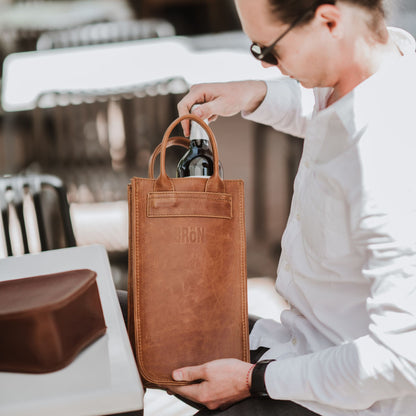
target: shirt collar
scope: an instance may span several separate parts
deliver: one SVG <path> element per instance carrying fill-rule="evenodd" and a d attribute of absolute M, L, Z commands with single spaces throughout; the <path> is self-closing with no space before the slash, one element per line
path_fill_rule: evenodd
<path fill-rule="evenodd" d="M 329 107 L 322 110 L 317 113 L 317 118 L 331 120 L 334 116 L 338 118 L 351 137 L 355 137 L 357 133 L 363 129 L 369 121 L 374 110 L 375 105 L 380 99 L 380 94 L 386 82 L 390 82 L 404 64 L 406 67 L 408 59 L 416 60 L 416 43 L 414 38 L 407 32 L 401 29 L 389 27 L 388 31 L 394 42 L 402 53 L 404 55 L 396 61 L 386 64 L 374 74 L 361 83 L 345 96 L 340 99 Z M 333 89 L 321 89 L 320 98 L 321 103 L 323 99 L 322 94 L 326 95 L 324 96 L 325 101 L 329 96 Z"/>

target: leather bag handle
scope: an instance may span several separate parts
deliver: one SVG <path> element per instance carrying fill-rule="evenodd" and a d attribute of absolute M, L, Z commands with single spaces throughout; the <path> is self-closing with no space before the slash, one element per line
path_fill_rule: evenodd
<path fill-rule="evenodd" d="M 173 182 L 168 176 L 166 172 L 166 151 L 170 135 L 175 127 L 183 120 L 188 119 L 195 121 L 205 130 L 208 135 L 212 148 L 213 154 L 214 170 L 212 175 L 206 179 L 205 192 L 218 192 L 223 193 L 225 189 L 224 183 L 219 174 L 219 160 L 217 144 L 215 137 L 210 127 L 200 118 L 192 114 L 187 114 L 174 120 L 167 129 L 163 137 L 160 150 L 160 173 L 155 183 L 155 191 L 173 191 L 175 190 Z"/>
<path fill-rule="evenodd" d="M 186 148 L 189 148 L 190 141 L 188 138 L 179 136 L 174 136 L 176 137 L 170 137 L 168 142 L 167 144 L 167 148 L 174 146 L 178 146 Z M 154 179 L 154 165 L 157 157 L 160 153 L 162 145 L 160 142 L 154 150 L 149 160 L 148 167 L 148 177 L 152 179 Z"/>

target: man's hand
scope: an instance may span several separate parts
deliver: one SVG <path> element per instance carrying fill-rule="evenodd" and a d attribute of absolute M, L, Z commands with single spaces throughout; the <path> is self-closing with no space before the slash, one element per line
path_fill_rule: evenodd
<path fill-rule="evenodd" d="M 172 375 L 175 381 L 191 381 L 202 380 L 201 382 L 185 386 L 181 386 L 170 388 L 170 391 L 193 401 L 204 404 L 209 409 L 224 408 L 236 402 L 244 399 L 250 396 L 249 387 L 251 384 L 251 364 L 235 359 L 222 359 L 209 362 L 199 366 L 181 368 L 174 371 Z"/>
<path fill-rule="evenodd" d="M 194 114 L 203 119 L 208 119 L 209 122 L 213 121 L 219 116 L 231 116 L 243 111 L 250 113 L 254 111 L 262 102 L 267 92 L 267 86 L 265 82 L 261 81 L 248 81 L 240 81 L 220 83 L 215 83 L 199 84 L 193 85 L 188 93 L 178 104 L 178 109 L 179 117 L 189 113 L 194 104 L 201 104 L 201 106 L 195 110 Z M 182 125 L 185 136 L 189 136 L 190 132 L 189 127 L 189 120 L 183 120 Z"/>

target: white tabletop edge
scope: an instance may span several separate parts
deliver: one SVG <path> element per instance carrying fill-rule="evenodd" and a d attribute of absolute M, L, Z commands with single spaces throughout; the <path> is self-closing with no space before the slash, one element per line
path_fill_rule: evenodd
<path fill-rule="evenodd" d="M 83 246 L 7 258 L 0 260 L 0 281 L 74 269 L 89 268 L 97 271 L 97 283 L 107 327 L 107 333 L 79 354 L 72 364 L 57 372 L 37 375 L 0 372 L 0 415 L 23 416 L 29 413 L 33 416 L 40 415 L 80 416 L 126 412 L 143 408 L 143 389 L 128 338 L 112 278 L 107 253 L 102 245 Z"/>

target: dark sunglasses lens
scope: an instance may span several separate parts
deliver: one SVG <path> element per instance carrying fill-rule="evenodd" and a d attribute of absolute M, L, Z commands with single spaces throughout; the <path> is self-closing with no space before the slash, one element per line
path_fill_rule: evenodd
<path fill-rule="evenodd" d="M 277 60 L 275 56 L 270 52 L 266 53 L 263 57 L 263 52 L 261 47 L 257 44 L 253 43 L 250 48 L 251 52 L 256 59 L 260 60 L 272 65 L 277 65 Z"/>
<path fill-rule="evenodd" d="M 278 62 L 275 56 L 270 52 L 263 56 L 262 61 L 263 61 L 271 65 L 277 65 L 278 63 Z"/>

